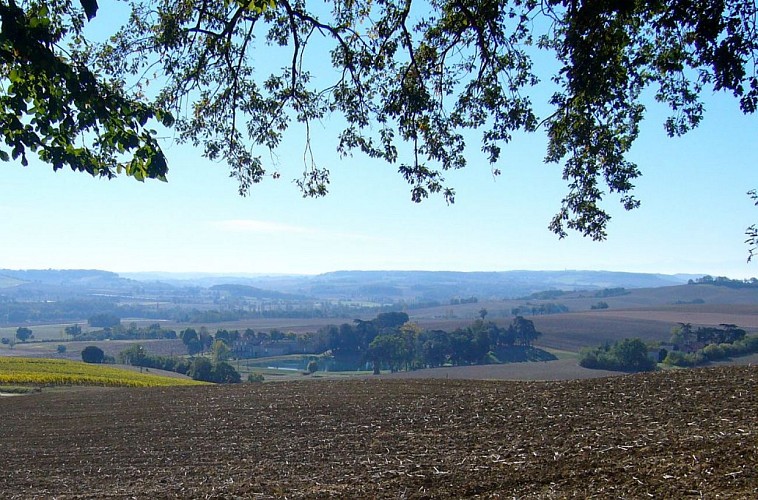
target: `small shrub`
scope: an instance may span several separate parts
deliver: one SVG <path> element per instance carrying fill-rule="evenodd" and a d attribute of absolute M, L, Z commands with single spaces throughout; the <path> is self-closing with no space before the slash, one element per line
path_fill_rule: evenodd
<path fill-rule="evenodd" d="M 579 365 L 586 368 L 636 372 L 656 370 L 656 362 L 648 357 L 648 349 L 645 343 L 639 339 L 624 339 L 623 341 L 617 342 L 611 346 L 607 345 L 592 349 L 583 349 L 580 353 L 580 358 Z"/>
<path fill-rule="evenodd" d="M 744 349 L 748 353 L 758 352 L 758 334 L 753 336 L 745 337 L 738 344 L 742 344 Z"/>
<path fill-rule="evenodd" d="M 728 357 L 727 350 L 720 344 L 711 344 L 702 349 L 703 356 L 710 361 L 714 361 L 724 359 Z"/>
<path fill-rule="evenodd" d="M 194 359 L 187 374 L 188 375 L 195 380 L 212 382 L 213 363 L 208 359 L 203 357 L 199 357 Z"/>
<path fill-rule="evenodd" d="M 219 362 L 214 367 L 212 373 L 212 381 L 218 383 L 241 383 L 241 376 L 229 363 L 223 362 Z"/>
<path fill-rule="evenodd" d="M 262 374 L 258 373 L 249 373 L 248 377 L 247 378 L 247 382 L 252 383 L 261 383 L 264 381 L 264 377 Z"/>
<path fill-rule="evenodd" d="M 99 348 L 95 346 L 87 346 L 82 350 L 81 355 L 83 361 L 87 363 L 93 363 L 98 364 L 103 363 L 105 356 L 104 352 Z"/>

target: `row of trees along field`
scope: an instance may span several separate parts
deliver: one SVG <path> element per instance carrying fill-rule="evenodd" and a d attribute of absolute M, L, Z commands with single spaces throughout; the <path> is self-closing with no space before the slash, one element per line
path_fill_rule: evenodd
<path fill-rule="evenodd" d="M 241 378 L 238 372 L 228 363 L 216 357 L 209 359 L 205 357 L 186 358 L 157 356 L 148 354 L 144 347 L 138 344 L 134 344 L 118 354 L 117 359 L 106 355 L 103 350 L 96 346 L 86 346 L 81 353 L 82 360 L 87 363 L 97 364 L 118 362 L 127 365 L 171 371 L 189 376 L 195 380 L 217 383 L 239 383 Z"/>
<path fill-rule="evenodd" d="M 719 327 L 701 327 L 694 329 L 690 323 L 681 323 L 673 328 L 669 348 L 663 347 L 658 344 L 648 345 L 640 339 L 624 339 L 613 344 L 607 343 L 599 347 L 582 349 L 579 364 L 586 368 L 636 372 L 654 370 L 659 362 L 671 366 L 695 366 L 709 362 L 758 352 L 758 335 L 747 336 L 746 331 L 732 324 L 723 324 Z"/>
<path fill-rule="evenodd" d="M 142 327 L 133 322 L 127 325 L 122 324 L 116 317 L 117 322 L 108 323 L 112 326 L 105 326 L 98 330 L 85 331 L 77 324 L 68 326 L 64 328 L 64 332 L 75 340 L 82 341 L 123 340 L 171 339 L 177 339 L 177 334 L 175 330 L 163 328 L 159 323 L 153 323 L 147 326 Z M 96 326 L 91 323 L 90 326 Z"/>
<path fill-rule="evenodd" d="M 748 336 L 745 331 L 733 324 L 721 324 L 720 328 L 714 327 L 699 327 L 695 330 L 690 323 L 680 323 L 672 329 L 671 342 L 673 349 L 667 353 L 662 361 L 666 364 L 673 366 L 695 366 L 732 357 L 750 354 L 758 351 L 758 335 Z"/>

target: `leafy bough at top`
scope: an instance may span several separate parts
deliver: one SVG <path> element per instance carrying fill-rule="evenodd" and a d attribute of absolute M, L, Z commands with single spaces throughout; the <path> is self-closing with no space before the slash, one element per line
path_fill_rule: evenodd
<path fill-rule="evenodd" d="M 178 138 L 201 148 L 206 157 L 227 162 L 244 196 L 270 173 L 257 150 L 275 150 L 293 121 L 305 125 L 304 174 L 295 181 L 305 196 L 324 196 L 328 191 L 329 169 L 317 166 L 310 147 L 311 124 L 337 114 L 345 118 L 345 129 L 337 134 L 341 156 L 358 151 L 394 165 L 411 186 L 411 200 L 418 202 L 436 193 L 453 203 L 454 193 L 442 174 L 467 166 L 465 131 L 481 130 L 481 148 L 497 176 L 502 152 L 516 131 L 547 131 L 548 141 L 545 162 L 561 164 L 569 191 L 549 227 L 562 238 L 571 229 L 594 239 L 604 239 L 610 217 L 604 205 L 607 192 L 617 195 L 624 210 L 638 207 L 633 183 L 642 171 L 626 157 L 637 138 L 644 113 L 643 90 L 656 87 L 655 98 L 670 105 L 673 114 L 664 124 L 669 135 L 683 134 L 702 121 L 701 93 L 706 87 L 733 93 L 744 113 L 754 113 L 758 99 L 756 71 L 756 6 L 754 1 L 694 2 L 683 0 L 614 3 L 598 0 L 425 0 L 335 0 L 316 6 L 306 0 L 228 0 L 221 2 L 150 0 L 131 2 L 132 15 L 115 36 L 88 59 L 93 74 L 61 59 L 57 44 L 63 31 L 81 35 L 82 17 L 65 0 L 58 0 L 49 7 L 58 10 L 44 36 L 59 35 L 50 45 L 43 36 L 30 37 L 41 50 L 18 59 L 17 45 L 27 39 L 9 35 L 5 27 L 28 27 L 38 8 L 31 2 L 23 13 L 27 24 L 11 22 L 13 3 L 0 9 L 3 19 L 3 68 L 16 69 L 22 60 L 31 64 L 22 79 L 39 85 L 4 95 L 6 140 L 15 155 L 53 143 L 60 148 L 42 155 L 57 168 L 64 164 L 106 177 L 122 171 L 137 178 L 165 177 L 167 165 L 154 136 L 143 128 L 147 119 L 161 119 L 159 109 L 177 115 Z M 558 89 L 549 103 L 553 112 L 540 122 L 528 95 L 540 79 L 552 79 Z M 30 113 L 19 104 L 28 97 L 53 103 L 34 112 L 36 130 L 13 123 L 12 112 Z M 136 78 L 146 87 L 158 84 L 154 103 L 126 95 L 121 85 Z M 531 59 L 537 49 L 553 54 L 559 66 L 555 74 L 541 74 Z M 269 72 L 257 57 L 262 50 L 284 51 L 281 70 Z M 47 50 L 73 73 L 39 69 Z M 96 134 L 95 151 L 85 148 L 67 149 L 81 133 Z M 91 74 L 96 82 L 78 97 L 67 83 Z M 116 155 L 132 155 L 132 162 L 116 163 Z M 328 57 L 331 71 L 321 68 Z"/>
<path fill-rule="evenodd" d="M 166 126 L 174 124 L 171 114 L 141 100 L 128 96 L 120 83 L 107 80 L 89 69 L 80 52 L 63 50 L 60 45 L 71 39 L 81 39 L 82 15 L 66 2 L 29 3 L 24 11 L 12 1 L 8 5 L 0 4 L 2 27 L 0 34 L 0 69 L 6 80 L 0 96 L 0 139 L 4 144 L 0 149 L 0 161 L 19 160 L 22 165 L 28 165 L 27 153 L 31 151 L 56 170 L 65 166 L 97 176 L 110 178 L 122 172 L 139 180 L 150 178 L 165 180 L 168 169 L 165 157 L 152 131 L 145 128 L 148 121 L 154 119 Z M 81 0 L 86 14 L 91 19 L 97 10 L 96 2 Z M 63 14 L 68 15 L 68 23 L 63 20 Z"/>

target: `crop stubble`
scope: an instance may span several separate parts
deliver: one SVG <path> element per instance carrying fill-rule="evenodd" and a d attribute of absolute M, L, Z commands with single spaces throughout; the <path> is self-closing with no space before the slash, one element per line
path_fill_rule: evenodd
<path fill-rule="evenodd" d="M 726 367 L 563 382 L 494 382 L 447 380 L 376 380 L 322 381 L 188 388 L 96 389 L 0 399 L 0 461 L 3 465 L 0 494 L 4 498 L 386 498 L 535 497 L 628 498 L 659 497 L 756 498 L 758 494 L 758 367 Z"/>

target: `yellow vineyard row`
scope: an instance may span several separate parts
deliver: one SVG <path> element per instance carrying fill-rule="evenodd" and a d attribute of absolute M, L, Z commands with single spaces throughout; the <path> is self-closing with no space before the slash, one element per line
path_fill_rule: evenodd
<path fill-rule="evenodd" d="M 0 384 L 68 385 L 86 385 L 109 386 L 144 387 L 186 385 L 196 385 L 200 383 L 193 380 L 160 376 L 151 374 L 134 372 L 129 370 L 112 367 L 65 360 L 28 358 L 10 358 L 0 358 Z"/>

